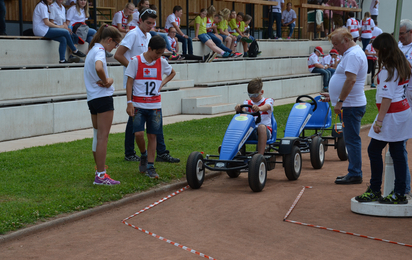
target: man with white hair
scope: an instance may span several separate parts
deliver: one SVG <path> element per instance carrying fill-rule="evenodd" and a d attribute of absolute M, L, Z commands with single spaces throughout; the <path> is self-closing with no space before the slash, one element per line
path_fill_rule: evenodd
<path fill-rule="evenodd" d="M 399 40 L 399 44 L 398 46 L 405 55 L 405 56 L 411 65 L 412 65 L 412 21 L 408 19 L 404 19 L 400 21 Z M 409 194 L 411 190 L 410 184 L 411 182 L 410 173 L 408 164 L 407 163 L 406 184 L 405 194 Z M 405 95 L 408 101 L 408 103 L 412 105 L 412 83 L 410 83 L 405 91 Z M 407 152 L 405 148 L 405 156 L 407 160 Z M 405 144 L 406 146 L 406 142 L 405 140 Z M 408 162 L 408 160 L 405 161 Z"/>

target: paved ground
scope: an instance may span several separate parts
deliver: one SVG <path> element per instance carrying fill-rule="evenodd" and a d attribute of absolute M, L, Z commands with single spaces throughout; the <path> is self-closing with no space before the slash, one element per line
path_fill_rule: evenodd
<path fill-rule="evenodd" d="M 373 217 L 355 214 L 350 211 L 350 199 L 364 191 L 370 177 L 369 165 L 366 150 L 369 139 L 367 135 L 368 129 L 362 129 L 364 183 L 360 185 L 339 186 L 333 183 L 336 176 L 346 173 L 347 162 L 339 161 L 335 150 L 329 149 L 326 153 L 326 162 L 322 169 L 314 170 L 311 166 L 308 154 L 304 155 L 302 175 L 297 181 L 288 181 L 281 166 L 269 172 L 265 189 L 259 193 L 252 193 L 248 185 L 247 174 L 243 172 L 238 179 L 229 179 L 225 173 L 206 181 L 198 191 L 189 189 L 153 208 L 131 219 L 130 223 L 217 259 L 402 259 L 407 258 L 412 252 L 411 248 L 284 222 L 283 218 L 304 185 L 314 187 L 307 190 L 288 219 L 395 241 L 412 245 L 412 219 L 404 218 L 389 218 Z M 0 259 L 193 259 L 201 259 L 201 257 L 186 251 L 125 225 L 120 221 L 172 192 L 168 192 L 139 200 L 129 204 L 71 223 L 67 224 L 13 241 L 0 244 Z"/>

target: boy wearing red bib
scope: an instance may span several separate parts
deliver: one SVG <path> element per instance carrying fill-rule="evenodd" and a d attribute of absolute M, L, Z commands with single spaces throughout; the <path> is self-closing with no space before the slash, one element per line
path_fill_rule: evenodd
<path fill-rule="evenodd" d="M 157 35 L 151 38 L 148 47 L 148 51 L 138 56 L 132 57 L 124 74 L 128 77 L 126 89 L 127 97 L 127 112 L 129 116 L 133 117 L 133 131 L 135 134 L 137 145 L 141 153 L 141 157 L 139 167 L 139 171 L 145 174 L 151 178 L 157 178 L 160 176 L 155 172 L 154 163 L 156 147 L 156 135 L 162 133 L 161 97 L 160 92 L 163 86 L 173 79 L 175 72 L 165 59 L 161 57 L 167 45 L 161 36 Z M 144 138 L 145 123 L 148 142 L 147 151 Z M 162 81 L 162 75 L 168 76 Z"/>

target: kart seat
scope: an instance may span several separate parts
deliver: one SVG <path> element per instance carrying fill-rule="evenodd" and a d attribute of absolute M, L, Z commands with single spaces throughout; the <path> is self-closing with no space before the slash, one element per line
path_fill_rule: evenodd
<path fill-rule="evenodd" d="M 271 138 L 267 140 L 267 144 L 272 144 L 276 142 L 277 132 L 277 123 L 274 117 L 273 112 L 271 116 L 272 126 L 272 134 Z M 248 140 L 244 143 L 249 144 L 258 144 L 258 141 L 256 140 Z"/>
<path fill-rule="evenodd" d="M 312 115 L 310 119 L 306 125 L 304 129 L 314 130 L 317 129 L 328 128 L 331 126 L 332 122 L 332 113 L 328 102 L 321 102 L 320 100 L 321 96 L 318 96 L 314 98 L 317 103 L 317 108 L 315 112 Z M 324 118 L 327 117 L 327 119 Z"/>

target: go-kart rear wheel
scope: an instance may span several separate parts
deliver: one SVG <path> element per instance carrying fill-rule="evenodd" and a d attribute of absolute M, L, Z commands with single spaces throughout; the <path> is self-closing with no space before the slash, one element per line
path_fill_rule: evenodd
<path fill-rule="evenodd" d="M 314 136 L 316 137 L 312 138 L 312 141 L 310 145 L 310 155 L 311 163 L 314 169 L 321 169 L 324 163 L 325 157 L 325 151 L 322 139 L 320 136 Z"/>
<path fill-rule="evenodd" d="M 290 180 L 296 180 L 299 178 L 301 171 L 302 165 L 302 161 L 300 149 L 295 145 L 292 148 L 291 153 L 284 156 L 284 162 L 285 174 L 289 181 Z"/>
<path fill-rule="evenodd" d="M 266 161 L 263 155 L 259 154 L 255 154 L 252 158 L 253 159 L 249 162 L 248 179 L 250 188 L 255 192 L 259 192 L 262 191 L 265 186 L 266 181 L 267 177 L 267 172 Z"/>
<path fill-rule="evenodd" d="M 346 161 L 348 158 L 347 151 L 345 143 L 344 138 L 340 137 L 342 138 L 338 138 L 337 143 L 337 152 L 338 156 L 341 161 Z"/>
<path fill-rule="evenodd" d="M 232 178 L 237 178 L 240 174 L 240 170 L 231 170 L 226 172 L 229 177 Z"/>
<path fill-rule="evenodd" d="M 200 188 L 203 183 L 205 175 L 205 171 L 203 165 L 203 156 L 201 153 L 197 152 L 192 152 L 189 156 L 187 161 L 186 170 L 186 175 L 187 181 L 190 187 L 194 189 L 196 189 Z"/>

